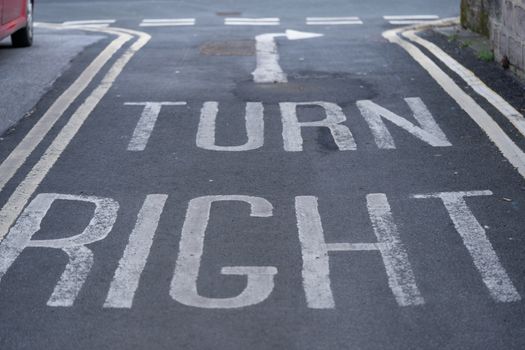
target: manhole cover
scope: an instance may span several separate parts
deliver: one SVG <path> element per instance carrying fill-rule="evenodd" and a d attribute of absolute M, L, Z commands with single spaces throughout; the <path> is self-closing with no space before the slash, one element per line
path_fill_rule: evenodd
<path fill-rule="evenodd" d="M 203 44 L 200 48 L 201 55 L 218 56 L 251 56 L 255 55 L 255 40 L 242 40 L 240 41 L 211 42 Z"/>
<path fill-rule="evenodd" d="M 217 16 L 226 17 L 236 17 L 241 16 L 242 13 L 237 11 L 231 11 L 229 12 L 225 11 L 223 12 L 217 12 L 216 14 Z"/>

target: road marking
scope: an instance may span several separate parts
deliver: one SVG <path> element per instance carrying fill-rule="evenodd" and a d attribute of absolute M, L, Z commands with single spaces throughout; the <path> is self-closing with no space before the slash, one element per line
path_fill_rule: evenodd
<path fill-rule="evenodd" d="M 220 146 L 216 145 L 216 120 L 219 109 L 219 102 L 205 102 L 201 111 L 201 115 L 196 138 L 196 143 L 199 148 L 216 151 L 225 151 L 232 152 L 247 151 L 257 149 L 264 145 L 264 108 L 262 102 L 247 102 L 245 116 L 245 121 L 248 139 L 244 145 L 236 146 Z"/>
<path fill-rule="evenodd" d="M 94 260 L 92 251 L 86 245 L 105 239 L 112 229 L 117 217 L 119 206 L 117 202 L 109 198 L 105 198 L 49 193 L 44 193 L 35 197 L 27 207 L 10 231 L 6 239 L 0 242 L 0 281 L 25 248 L 30 247 L 61 249 L 68 255 L 69 259 L 64 271 L 51 296 L 48 301 L 47 306 L 53 306 L 67 307 L 73 305 L 93 265 Z M 33 236 L 40 230 L 41 222 L 46 216 L 53 203 L 59 200 L 87 202 L 95 205 L 95 210 L 89 223 L 80 234 L 64 238 L 40 240 L 32 240 Z"/>
<path fill-rule="evenodd" d="M 195 18 L 186 18 L 182 19 L 145 19 L 138 25 L 141 27 L 153 27 L 174 26 L 191 26 L 195 25 L 196 21 Z"/>
<path fill-rule="evenodd" d="M 350 25 L 363 24 L 359 17 L 306 17 L 306 25 Z"/>
<path fill-rule="evenodd" d="M 414 195 L 413 198 L 421 199 L 436 198 L 441 199 L 457 231 L 462 238 L 465 246 L 471 255 L 472 259 L 493 299 L 498 302 L 516 302 L 521 300 L 521 297 L 517 291 L 502 265 L 487 236 L 485 230 L 468 207 L 464 197 L 489 196 L 493 194 L 491 191 L 471 191 L 469 192 L 449 192 L 418 195 Z"/>
<path fill-rule="evenodd" d="M 280 23 L 280 19 L 278 18 L 239 18 L 235 17 L 233 18 L 225 18 L 224 23 L 226 25 L 241 26 L 245 25 L 254 26 L 272 26 L 279 25 Z"/>
<path fill-rule="evenodd" d="M 192 199 L 189 204 L 182 230 L 178 256 L 175 270 L 170 289 L 170 296 L 175 300 L 185 305 L 194 307 L 215 309 L 220 308 L 225 309 L 240 308 L 261 303 L 269 297 L 274 288 L 274 276 L 278 273 L 277 268 L 270 266 L 238 266 L 224 267 L 220 270 L 222 275 L 246 276 L 247 283 L 245 288 L 237 297 L 221 298 L 210 298 L 199 295 L 197 288 L 197 283 L 204 247 L 205 236 L 210 216 L 212 203 L 233 201 L 246 203 L 250 205 L 250 217 L 273 217 L 273 206 L 264 198 L 239 195 L 230 195 L 228 196 L 209 196 Z"/>
<path fill-rule="evenodd" d="M 282 117 L 283 129 L 282 133 L 285 151 L 292 152 L 298 152 L 303 151 L 303 139 L 301 133 L 301 128 L 306 127 L 321 127 L 328 128 L 337 146 L 340 151 L 347 151 L 356 150 L 357 148 L 354 138 L 349 128 L 342 124 L 347 120 L 341 107 L 334 103 L 324 102 L 282 102 L 280 106 Z M 308 122 L 299 122 L 297 114 L 297 107 L 301 106 L 313 106 L 320 107 L 325 111 L 326 118 L 320 121 Z"/>
<path fill-rule="evenodd" d="M 137 106 L 144 106 L 142 114 L 137 124 L 127 149 L 129 151 L 144 151 L 154 128 L 162 107 L 163 106 L 185 106 L 187 102 L 128 102 L 124 105 Z"/>
<path fill-rule="evenodd" d="M 395 143 L 383 119 L 387 120 L 410 133 L 419 139 L 434 147 L 448 147 L 452 146 L 443 132 L 424 103 L 420 98 L 404 98 L 413 113 L 413 117 L 417 120 L 420 126 L 416 126 L 407 120 L 384 108 L 368 100 L 358 101 L 357 105 L 373 134 L 377 146 L 382 149 L 396 149 Z"/>
<path fill-rule="evenodd" d="M 489 138 L 498 148 L 505 158 L 517 169 L 521 176 L 525 178 L 525 154 L 499 126 L 482 107 L 477 104 L 475 100 L 466 93 L 456 84 L 454 80 L 450 77 L 435 63 L 413 44 L 399 36 L 398 34 L 408 29 L 399 28 L 401 29 L 390 30 L 383 33 L 383 36 L 392 43 L 399 45 L 417 62 L 427 71 L 438 84 L 442 87 L 485 133 Z"/>
<path fill-rule="evenodd" d="M 381 254 L 388 278 L 388 284 L 399 306 L 415 306 L 424 304 L 424 300 L 417 286 L 413 272 L 405 250 L 396 227 L 386 195 L 382 194 L 368 194 L 367 203 L 370 218 L 378 243 L 326 243 L 316 197 L 308 196 L 301 196 L 295 198 L 297 224 L 301 245 L 303 264 L 302 276 L 308 307 L 315 309 L 327 309 L 336 308 L 331 287 L 329 252 L 362 251 L 377 251 Z"/>
<path fill-rule="evenodd" d="M 42 156 L 22 182 L 18 186 L 8 200 L 0 212 L 0 239 L 3 239 L 11 226 L 22 211 L 24 207 L 49 171 L 54 165 L 75 135 L 77 134 L 83 124 L 100 101 L 104 97 L 124 68 L 134 55 L 150 40 L 150 36 L 145 33 L 130 30 L 113 28 L 112 30 L 105 29 L 107 32 L 121 35 L 122 44 L 128 40 L 131 34 L 136 35 L 138 38 L 122 55 L 111 67 L 104 77 L 101 82 L 86 99 L 80 107 L 76 110 L 67 123 L 58 134 Z M 27 157 L 40 141 L 34 143 L 28 142 L 33 147 L 30 151 L 24 148 L 18 155 L 22 154 Z M 35 133 L 37 138 L 41 140 L 46 134 L 40 134 L 40 127 Z M 56 108 L 63 112 L 65 106 L 59 105 Z M 61 114 L 55 114 L 56 119 L 53 122 L 60 117 Z M 32 130 L 24 140 L 32 134 Z M 82 83 L 87 83 L 86 81 L 82 80 Z M 75 94 L 80 92 L 74 90 Z"/>
<path fill-rule="evenodd" d="M 418 36 L 415 31 L 410 30 L 401 34 L 410 40 L 419 44 L 427 49 L 436 57 L 462 78 L 477 93 L 483 97 L 506 117 L 516 128 L 525 137 L 525 119 L 523 115 L 512 106 L 493 90 L 481 81 L 474 73 L 463 66 L 457 61 L 447 54 L 444 51 L 434 44 Z"/>
<path fill-rule="evenodd" d="M 284 33 L 269 33 L 256 36 L 257 69 L 252 74 L 256 83 L 287 83 L 287 75 L 282 70 L 279 64 L 279 56 L 276 43 L 274 38 L 281 37 L 286 37 L 290 40 L 297 40 L 321 37 L 324 35 L 322 34 L 303 32 L 291 30 L 288 30 Z"/>
<path fill-rule="evenodd" d="M 141 275 L 145 266 L 152 246 L 155 233 L 168 196 L 166 195 L 156 194 L 158 195 L 148 195 L 138 215 L 136 224 L 130 236 L 128 244 L 120 261 L 109 290 L 104 306 L 106 308 L 131 308 L 132 306 L 135 293 L 139 285 Z"/>
<path fill-rule="evenodd" d="M 114 19 L 104 19 L 102 20 L 89 20 L 71 21 L 67 21 L 62 23 L 62 25 L 67 26 L 82 26 L 97 27 L 104 28 L 116 22 L 116 20 Z"/>
<path fill-rule="evenodd" d="M 89 65 L 80 75 L 55 101 L 27 134 L 24 138 L 0 165 L 0 192 L 4 188 L 7 183 L 24 163 L 29 156 L 41 142 L 57 121 L 69 107 L 88 86 L 93 79 L 122 46 L 132 38 L 130 35 L 123 33 L 113 33 L 118 35 Z M 7 229 L 0 223 L 0 240 L 3 238 Z M 100 32 L 107 33 L 106 29 L 99 29 Z"/>
<path fill-rule="evenodd" d="M 390 22 L 388 23 L 395 25 L 399 25 L 418 24 L 439 19 L 439 16 L 435 15 L 402 15 L 398 16 L 384 16 L 383 18 L 388 21 Z"/>

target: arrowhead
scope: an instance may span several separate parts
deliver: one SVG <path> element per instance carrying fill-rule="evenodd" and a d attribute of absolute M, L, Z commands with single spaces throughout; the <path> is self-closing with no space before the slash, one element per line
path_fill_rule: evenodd
<path fill-rule="evenodd" d="M 323 34 L 304 32 L 292 30 L 286 30 L 286 35 L 289 40 L 297 40 L 315 38 L 324 36 Z"/>

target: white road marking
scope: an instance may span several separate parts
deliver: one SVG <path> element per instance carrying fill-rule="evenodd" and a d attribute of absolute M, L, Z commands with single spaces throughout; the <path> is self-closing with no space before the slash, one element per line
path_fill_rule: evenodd
<path fill-rule="evenodd" d="M 24 211 L 5 239 L 0 242 L 0 281 L 5 274 L 24 249 L 28 247 L 35 247 L 61 249 L 69 255 L 69 261 L 47 304 L 49 306 L 56 306 L 65 307 L 72 306 L 86 279 L 93 264 L 93 253 L 85 246 L 91 243 L 102 240 L 109 234 L 116 220 L 119 206 L 113 199 L 71 195 L 53 194 L 46 194 L 37 195 Z M 87 202 L 95 205 L 95 210 L 91 221 L 81 234 L 65 238 L 42 240 L 31 240 L 32 236 L 38 232 L 42 221 L 53 203 L 58 200 Z"/>
<path fill-rule="evenodd" d="M 80 75 L 55 101 L 27 134 L 24 138 L 0 165 L 0 192 L 4 188 L 7 183 L 14 175 L 55 124 L 58 120 L 69 107 L 88 86 L 93 79 L 122 46 L 132 38 L 130 35 L 123 33 L 113 33 L 118 35 L 89 65 Z M 9 227 L 0 221 L 0 240 L 3 238 Z M 107 33 L 108 31 L 100 28 L 97 32 Z"/>
<path fill-rule="evenodd" d="M 433 78 L 478 125 L 498 148 L 506 159 L 516 168 L 521 175 L 525 178 L 525 154 L 499 126 L 482 107 L 477 104 L 475 100 L 466 93 L 435 63 L 413 44 L 397 35 L 405 29 L 397 29 L 384 32 L 383 35 L 387 40 L 400 46 L 433 77 Z"/>
<path fill-rule="evenodd" d="M 483 97 L 505 116 L 524 137 L 525 135 L 525 117 L 493 90 L 481 81 L 474 73 L 463 66 L 457 61 L 447 54 L 444 51 L 434 44 L 418 36 L 415 31 L 411 30 L 403 33 L 403 35 L 410 40 L 417 43 L 425 48 L 457 74 L 477 93 Z"/>
<path fill-rule="evenodd" d="M 339 150 L 344 151 L 356 150 L 357 148 L 354 138 L 349 128 L 341 124 L 346 121 L 346 117 L 343 112 L 340 106 L 334 103 L 324 102 L 303 102 L 299 103 L 293 102 L 282 102 L 280 106 L 282 116 L 283 128 L 282 133 L 285 151 L 292 152 L 299 152 L 303 150 L 303 139 L 301 133 L 301 127 L 324 127 L 329 129 L 334 140 Z M 302 106 L 317 106 L 323 108 L 327 117 L 321 121 L 309 122 L 299 122 L 297 114 L 297 107 Z"/>
<path fill-rule="evenodd" d="M 274 38 L 281 37 L 286 37 L 290 40 L 298 40 L 322 37 L 322 34 L 303 32 L 291 30 L 288 30 L 284 33 L 269 33 L 256 36 L 257 68 L 252 74 L 256 83 L 287 83 L 287 75 L 282 70 L 279 64 L 279 56 L 276 43 Z"/>
<path fill-rule="evenodd" d="M 413 113 L 414 118 L 417 120 L 420 126 L 416 126 L 407 120 L 380 106 L 371 101 L 367 100 L 357 102 L 357 106 L 372 131 L 377 146 L 382 149 L 396 149 L 394 141 L 387 127 L 383 121 L 383 118 L 387 120 L 410 133 L 419 139 L 435 147 L 448 147 L 452 145 L 438 125 L 430 112 L 424 103 L 420 98 L 404 98 Z"/>
<path fill-rule="evenodd" d="M 195 18 L 186 18 L 182 19 L 145 19 L 138 25 L 141 27 L 151 27 L 172 26 L 191 26 L 195 25 L 196 21 Z"/>
<path fill-rule="evenodd" d="M 306 17 L 306 25 L 350 25 L 363 24 L 359 17 Z"/>
<path fill-rule="evenodd" d="M 296 197 L 296 214 L 298 231 L 301 244 L 303 263 L 302 276 L 308 307 L 315 309 L 325 309 L 336 308 L 331 288 L 330 273 L 329 252 L 358 251 L 380 251 L 388 278 L 388 283 L 399 306 L 415 306 L 424 304 L 424 300 L 420 293 L 406 252 L 402 244 L 385 194 L 371 194 L 367 196 L 368 209 L 370 217 L 378 243 L 326 243 L 316 197 L 306 196 Z"/>
<path fill-rule="evenodd" d="M 493 299 L 498 302 L 516 302 L 521 300 L 521 297 L 517 291 L 502 265 L 487 236 L 485 230 L 468 207 L 464 197 L 489 196 L 493 194 L 491 191 L 472 191 L 468 192 L 449 192 L 419 195 L 412 196 L 419 199 L 434 198 L 441 199 L 457 231 L 462 238 L 465 246 L 471 255 L 472 259 Z"/>
<path fill-rule="evenodd" d="M 248 203 L 251 208 L 251 217 L 272 217 L 273 206 L 264 198 L 238 195 L 229 196 L 211 196 L 195 198 L 189 203 L 185 221 L 183 225 L 178 257 L 174 274 L 171 284 L 170 295 L 173 299 L 185 305 L 202 308 L 220 308 L 225 309 L 240 308 L 261 303 L 269 297 L 274 288 L 274 276 L 279 271 L 274 267 L 242 266 L 222 267 L 221 274 L 226 275 L 247 276 L 247 286 L 237 297 L 225 298 L 210 298 L 199 295 L 197 288 L 197 281 L 204 248 L 204 241 L 212 204 L 216 202 L 232 201 Z"/>
<path fill-rule="evenodd" d="M 132 137 L 128 145 L 128 151 L 144 151 L 154 128 L 162 107 L 165 106 L 185 106 L 187 102 L 128 102 L 124 105 L 137 106 L 144 106 L 144 109 L 135 129 Z"/>
<path fill-rule="evenodd" d="M 112 24 L 116 22 L 116 20 L 114 19 L 104 19 L 100 20 L 89 20 L 71 21 L 67 21 L 62 23 L 62 25 L 67 26 L 83 26 L 96 27 L 105 28 Z"/>
<path fill-rule="evenodd" d="M 395 25 L 401 25 L 418 24 L 439 19 L 439 16 L 435 15 L 402 15 L 400 16 L 384 16 L 384 19 L 388 21 L 390 24 Z"/>
<path fill-rule="evenodd" d="M 242 25 L 259 26 L 266 26 L 279 25 L 280 23 L 280 19 L 278 18 L 239 18 L 235 17 L 233 18 L 225 18 L 224 23 L 225 25 L 244 26 Z"/>
<path fill-rule="evenodd" d="M 120 261 L 111 284 L 104 306 L 106 308 L 131 308 L 133 304 L 133 299 L 140 282 L 140 278 L 146 264 L 150 251 L 155 233 L 168 196 L 166 195 L 157 194 L 147 196 L 142 208 L 138 215 L 136 225 L 130 236 L 128 244 Z"/>
<path fill-rule="evenodd" d="M 216 145 L 216 120 L 219 109 L 219 102 L 205 102 L 201 111 L 201 115 L 197 133 L 196 142 L 197 146 L 204 149 L 216 151 L 245 151 L 257 149 L 264 145 L 264 108 L 262 102 L 247 102 L 245 116 L 248 140 L 244 145 L 236 146 L 220 146 Z"/>
<path fill-rule="evenodd" d="M 394 16 L 384 16 L 385 21 L 386 20 L 434 20 L 439 19 L 439 16 L 435 15 L 396 15 Z"/>
<path fill-rule="evenodd" d="M 111 67 L 100 83 L 86 99 L 82 105 L 76 110 L 67 123 L 58 134 L 42 156 L 22 182 L 17 187 L 0 212 L 0 239 L 4 237 L 29 200 L 49 171 L 54 165 L 94 109 L 109 90 L 126 65 L 135 54 L 139 50 L 150 40 L 150 36 L 145 33 L 130 30 L 118 29 L 114 29 L 110 30 L 106 29 L 107 32 L 123 35 L 124 42 L 128 40 L 129 34 L 137 35 L 138 39 L 133 43 Z M 35 136 L 41 140 L 45 136 L 37 132 Z M 26 156 L 32 152 L 24 150 L 22 154 Z M 58 105 L 57 108 L 62 111 L 63 106 Z M 37 146 L 30 142 L 33 149 Z"/>

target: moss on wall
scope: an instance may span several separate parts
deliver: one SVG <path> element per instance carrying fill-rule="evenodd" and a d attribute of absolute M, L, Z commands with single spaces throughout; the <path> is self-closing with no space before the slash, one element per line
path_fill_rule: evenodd
<path fill-rule="evenodd" d="M 464 27 L 488 37 L 490 33 L 490 5 L 487 0 L 461 0 L 461 25 Z"/>

